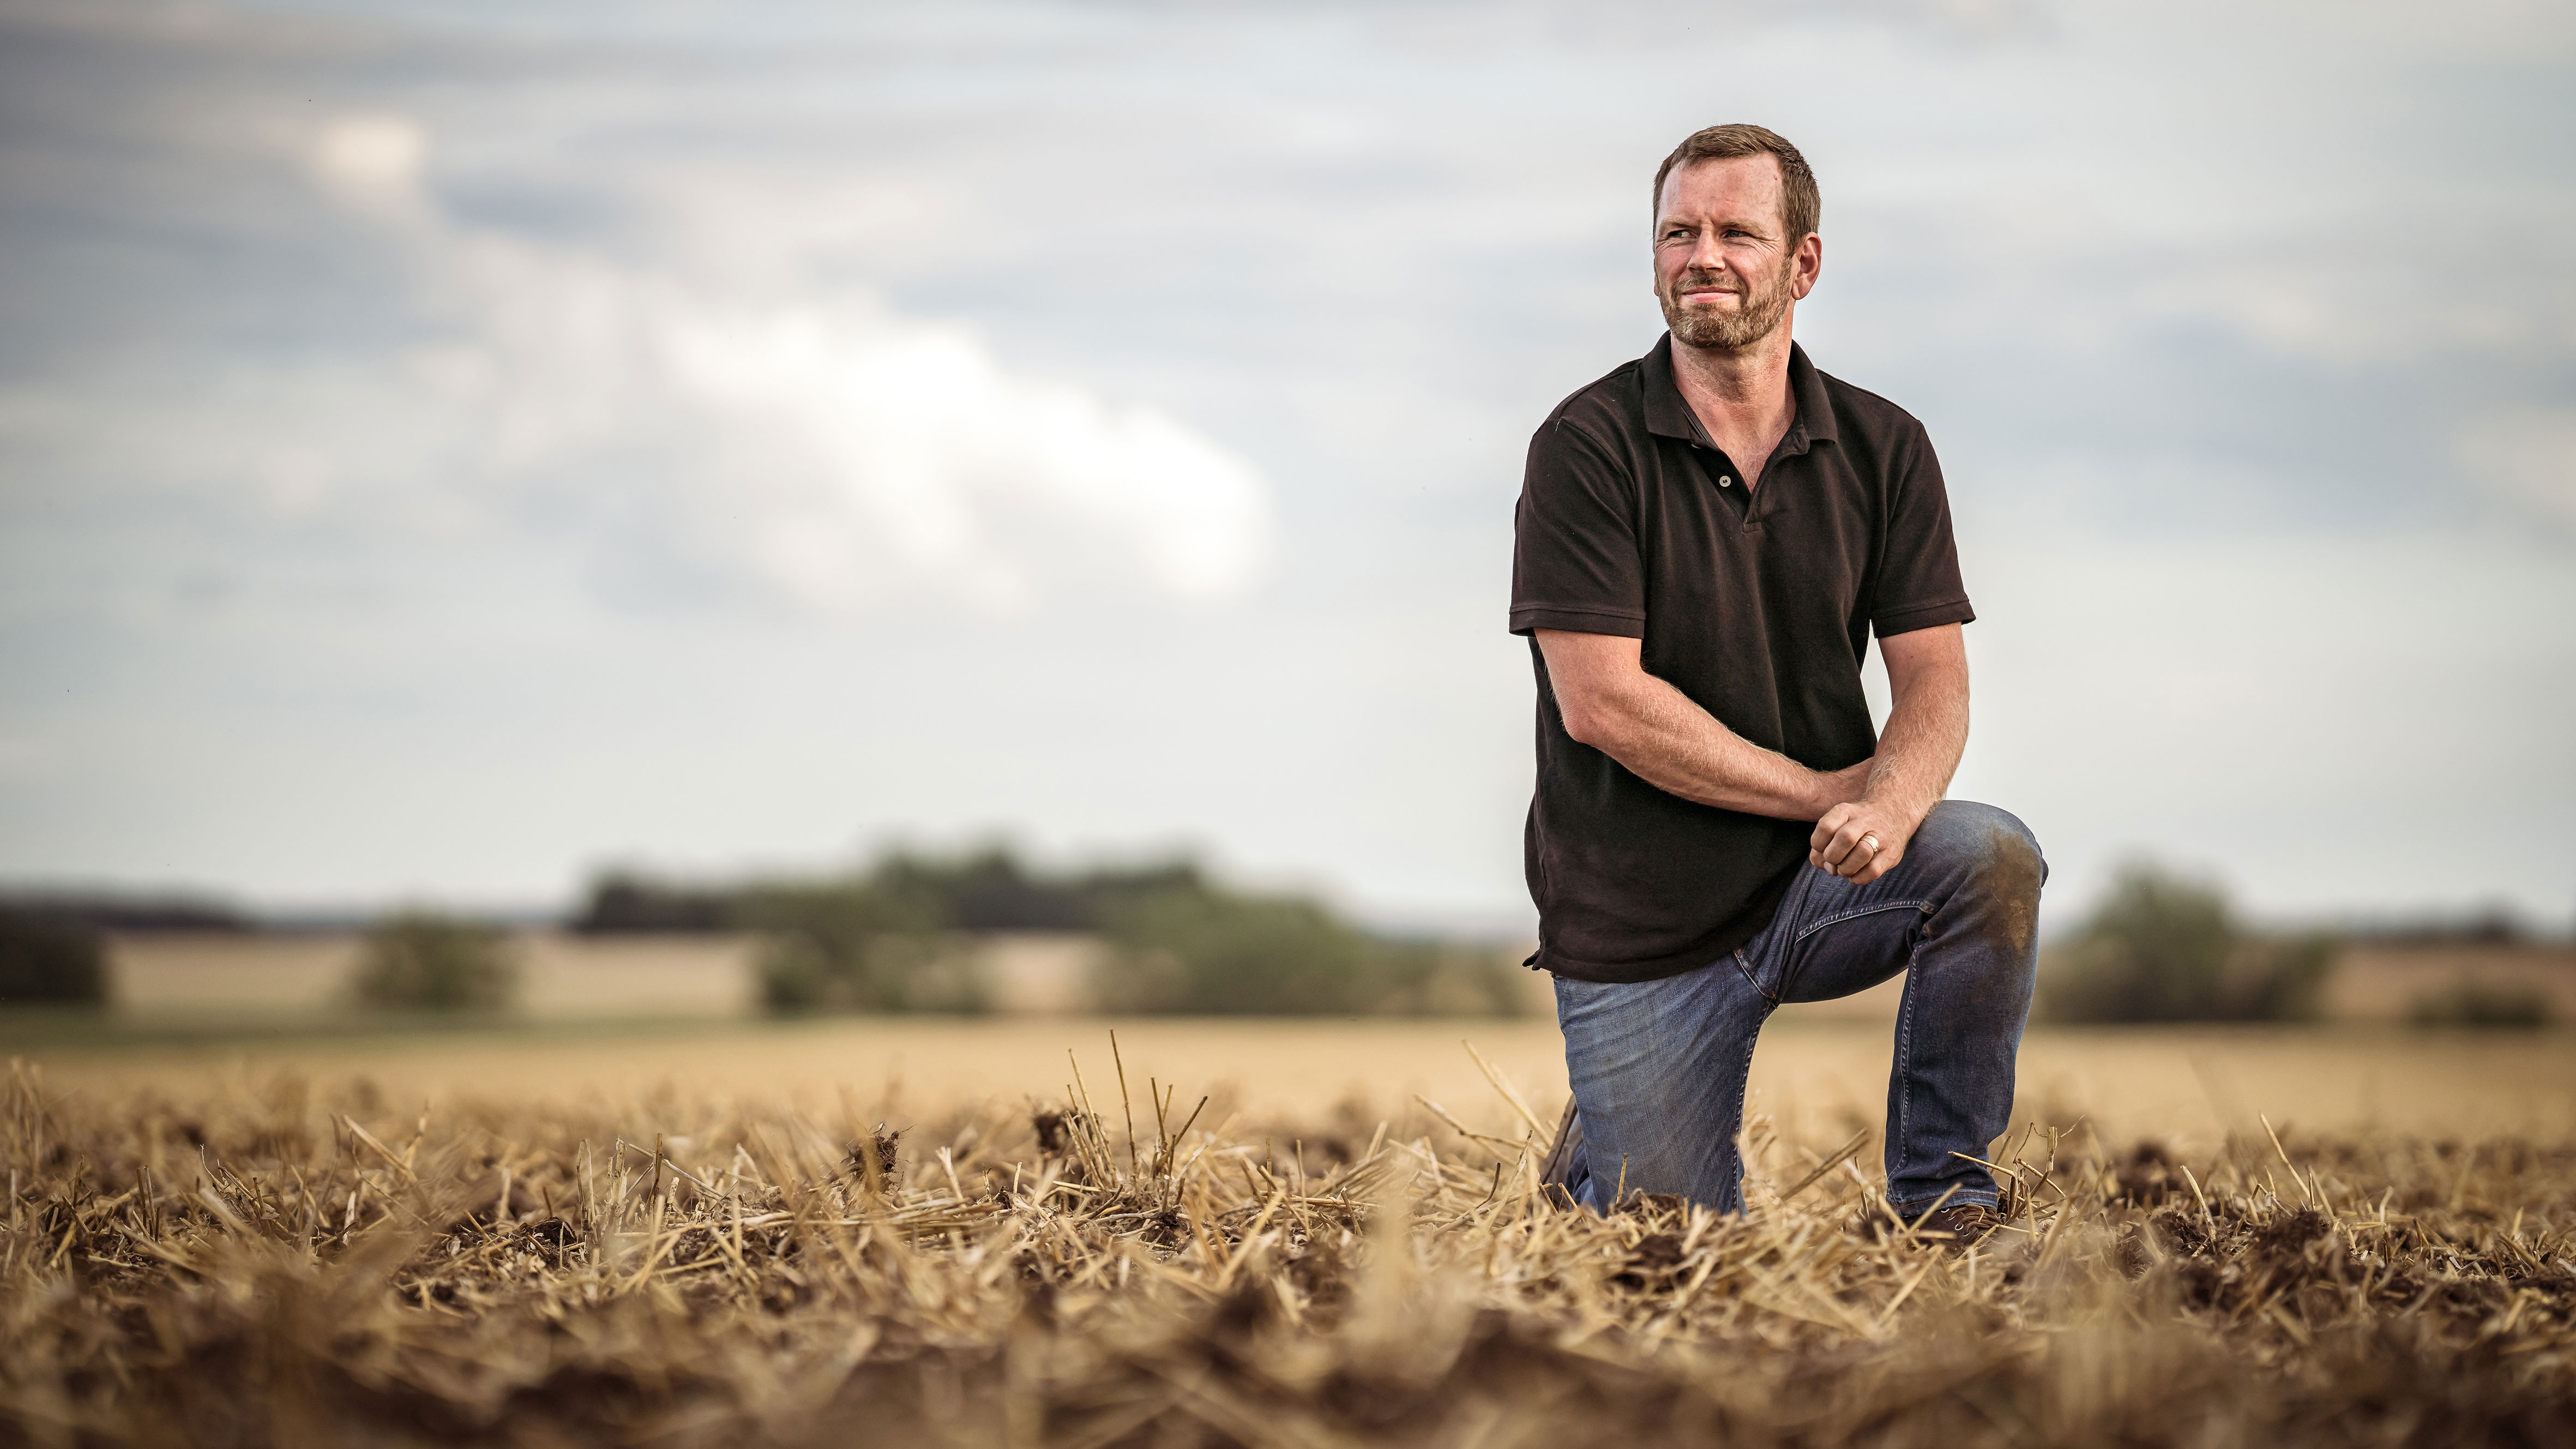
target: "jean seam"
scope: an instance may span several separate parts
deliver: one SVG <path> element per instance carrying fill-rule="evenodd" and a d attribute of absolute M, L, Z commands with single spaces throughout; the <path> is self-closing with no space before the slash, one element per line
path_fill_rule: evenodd
<path fill-rule="evenodd" d="M 1761 1027 L 1769 1014 L 1768 1007 L 1756 1021 L 1753 1030 L 1747 1033 L 1739 1068 L 1738 1081 L 1734 1094 L 1736 1125 L 1728 1144 L 1728 1153 L 1733 1165 L 1733 1174 L 1727 1188 L 1734 1199 L 1735 1210 L 1741 1212 L 1745 1207 L 1742 1186 L 1745 1169 L 1741 1147 L 1746 1102 L 1745 1096 L 1749 1082 L 1750 1068 Z"/>
<path fill-rule="evenodd" d="M 1730 954 L 1738 968 L 1739 972 L 1759 997 L 1776 1005 L 1777 998 L 1762 988 L 1751 965 L 1746 959 L 1742 947 Z"/>
<path fill-rule="evenodd" d="M 1895 1132 L 1889 1144 L 1887 1170 L 1892 1189 L 1900 1165 L 1910 1154 L 1911 1097 L 1914 1083 L 1911 1068 L 1911 1044 L 1913 1007 L 1916 997 L 1912 975 L 1922 948 L 1919 941 L 1914 951 L 1909 953 L 1906 965 L 1908 984 L 1903 996 L 1892 1067 L 1899 1083 Z"/>
<path fill-rule="evenodd" d="M 1876 903 L 1855 908 L 1810 924 L 1796 933 L 1794 941 L 1802 942 L 1814 933 L 1832 925 L 1839 924 L 1865 915 L 1888 910 L 1911 909 L 1928 914 L 1934 909 L 1934 903 L 1927 900 L 1904 900 Z"/>

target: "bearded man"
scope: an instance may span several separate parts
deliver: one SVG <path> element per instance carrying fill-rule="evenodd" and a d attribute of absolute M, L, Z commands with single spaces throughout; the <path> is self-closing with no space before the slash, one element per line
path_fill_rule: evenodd
<path fill-rule="evenodd" d="M 1537 689 L 1537 784 L 1525 831 L 1526 875 L 1542 921 L 1534 967 L 1552 972 L 1574 1095 L 1549 1173 L 1577 1202 L 1604 1209 L 1623 1193 L 1677 1194 L 1724 1210 L 1742 1205 L 1737 1139 L 1755 1036 L 1778 1004 L 1843 997 L 1906 973 L 1889 1088 L 1884 1160 L 1888 1203 L 1925 1233 L 1972 1241 L 1994 1227 L 1997 1186 L 1979 1160 L 2009 1123 L 2018 1046 L 2034 984 L 2036 907 L 2047 867 L 2031 832 L 2004 810 L 1943 798 L 1968 736 L 1969 686 L 1961 626 L 1970 621 L 1941 473 L 1923 426 L 1891 402 L 1819 372 L 1792 338 L 1795 311 L 1821 273 L 1820 193 L 1797 148 L 1760 126 L 1725 124 L 1689 136 L 1654 177 L 1654 279 L 1669 335 L 1560 405 L 1533 437 L 1517 517 L 1511 630 L 1530 636 Z M 1883 731 L 1874 730 L 1860 672 L 1874 628 L 1893 703 Z"/>

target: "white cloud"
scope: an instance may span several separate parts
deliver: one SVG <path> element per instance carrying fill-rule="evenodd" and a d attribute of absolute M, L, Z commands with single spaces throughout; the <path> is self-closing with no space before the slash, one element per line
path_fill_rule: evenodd
<path fill-rule="evenodd" d="M 427 215 L 427 204 L 421 189 L 422 172 L 429 153 L 429 136 L 423 127 L 408 118 L 389 115 L 354 115 L 331 120 L 314 139 L 309 159 L 317 179 L 339 199 L 362 210 L 397 220 L 415 220 Z"/>
<path fill-rule="evenodd" d="M 2276 353 L 2342 366 L 2383 367 L 2394 357 L 2430 350 L 2563 356 L 2576 349 L 2576 293 L 2518 271 L 2472 277 L 2450 288 L 2415 292 L 2389 287 L 2383 259 L 2327 251 L 2322 243 L 2302 257 L 2257 264 L 2214 258 L 2181 268 L 2141 291 L 2135 301 L 2143 318 L 2194 317 L 2220 323 Z"/>
<path fill-rule="evenodd" d="M 314 170 L 334 196 L 400 228 L 460 335 L 413 354 L 410 375 L 454 414 L 491 477 L 505 486 L 573 475 L 601 458 L 655 455 L 668 476 L 617 483 L 666 512 L 660 520 L 692 554 L 721 556 L 798 600 L 840 610 L 908 592 L 950 593 L 991 607 L 1019 604 L 1063 583 L 1140 580 L 1167 596 L 1202 600 L 1237 594 L 1258 579 L 1269 529 L 1268 484 L 1248 460 L 1156 409 L 1111 403 L 1075 385 L 1013 372 L 972 329 L 899 317 L 866 295 L 791 302 L 756 300 L 580 251 L 462 225 L 432 205 L 418 183 L 429 140 L 417 124 L 381 115 L 332 123 L 314 145 Z"/>
<path fill-rule="evenodd" d="M 265 503 L 280 516 L 293 516 L 309 512 L 327 500 L 335 483 L 335 463 L 326 453 L 310 446 L 292 444 L 273 448 L 260 459 L 259 471 Z"/>
<path fill-rule="evenodd" d="M 2494 411 L 2473 419 L 2460 431 L 2455 444 L 2458 458 L 2473 479 L 2504 500 L 2548 515 L 2576 530 L 2576 409 L 2521 408 Z"/>
<path fill-rule="evenodd" d="M 1183 597 L 1219 596 L 1239 590 L 1255 573 L 1265 522 L 1265 485 L 1248 463 L 1151 409 L 1113 407 L 1076 387 L 1011 376 L 972 332 L 799 307 L 742 312 L 674 300 L 654 323 L 662 361 L 678 390 L 768 443 L 744 481 L 770 499 L 754 543 L 770 575 L 809 599 L 846 604 L 865 596 L 870 561 L 889 551 L 912 564 L 961 577 L 999 600 L 1017 596 L 1042 561 L 1010 555 L 1011 513 L 1031 509 L 1121 535 L 1158 586 Z M 808 467 L 767 462 L 789 452 L 805 454 Z"/>

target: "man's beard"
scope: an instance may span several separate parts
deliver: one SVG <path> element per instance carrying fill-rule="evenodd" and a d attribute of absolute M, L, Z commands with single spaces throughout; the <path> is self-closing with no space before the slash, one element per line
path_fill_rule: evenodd
<path fill-rule="evenodd" d="M 1688 309 L 1679 304 L 1679 289 L 1709 277 L 1705 272 L 1684 271 L 1658 296 L 1673 338 L 1688 345 L 1730 351 L 1744 350 L 1765 339 L 1778 327 L 1791 302 L 1790 257 L 1785 255 L 1773 276 L 1756 280 L 1733 310 Z"/>

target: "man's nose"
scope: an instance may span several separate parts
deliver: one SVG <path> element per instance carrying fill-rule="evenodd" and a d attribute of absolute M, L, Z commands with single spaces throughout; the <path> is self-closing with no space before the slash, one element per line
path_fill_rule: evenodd
<path fill-rule="evenodd" d="M 1722 272 L 1726 271 L 1727 261 L 1724 246 L 1714 229 L 1701 231 L 1695 239 L 1693 248 L 1688 265 L 1694 269 Z"/>

